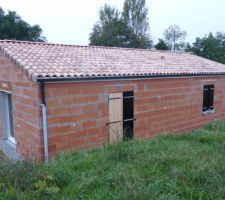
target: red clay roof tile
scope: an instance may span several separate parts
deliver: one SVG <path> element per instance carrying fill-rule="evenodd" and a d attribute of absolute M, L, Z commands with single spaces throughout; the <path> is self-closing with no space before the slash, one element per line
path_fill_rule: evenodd
<path fill-rule="evenodd" d="M 84 77 L 94 77 L 117 76 L 136 76 L 153 75 L 190 74 L 225 73 L 225 65 L 194 55 L 190 53 L 182 52 L 156 51 L 151 50 L 105 47 L 87 46 L 65 45 L 46 43 L 30 42 L 20 41 L 0 40 L 0 49 L 26 72 L 33 80 L 37 80 L 39 78 L 47 78 Z"/>

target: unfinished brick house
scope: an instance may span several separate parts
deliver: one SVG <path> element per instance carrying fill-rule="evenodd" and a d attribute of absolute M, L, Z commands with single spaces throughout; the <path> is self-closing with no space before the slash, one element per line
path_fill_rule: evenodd
<path fill-rule="evenodd" d="M 158 134 L 179 133 L 198 128 L 215 119 L 220 119 L 224 117 L 225 107 L 225 65 L 221 64 L 184 52 L 174 52 L 101 47 L 66 45 L 12 41 L 2 40 L 0 45 L 0 147 L 7 153 L 9 149 L 21 155 L 35 158 L 48 160 L 48 157 L 60 152 L 74 149 L 89 148 L 103 145 L 123 140 L 127 138 L 143 139 L 150 138 Z"/>

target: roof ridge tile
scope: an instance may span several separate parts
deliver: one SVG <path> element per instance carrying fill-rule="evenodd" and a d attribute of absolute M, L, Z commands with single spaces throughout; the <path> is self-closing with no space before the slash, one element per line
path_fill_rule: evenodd
<path fill-rule="evenodd" d="M 47 45 L 59 46 L 72 47 L 89 48 L 109 49 L 121 50 L 125 50 L 142 51 L 161 52 L 166 53 L 164 52 L 171 53 L 190 53 L 192 52 L 178 51 L 163 50 L 149 49 L 140 48 L 118 47 L 104 46 L 86 45 L 69 44 L 57 43 L 45 42 L 31 41 L 15 40 L 3 39 L 5 40 L 0 40 L 0 43 L 4 42 L 13 43 L 33 44 L 44 45 L 42 46 Z"/>

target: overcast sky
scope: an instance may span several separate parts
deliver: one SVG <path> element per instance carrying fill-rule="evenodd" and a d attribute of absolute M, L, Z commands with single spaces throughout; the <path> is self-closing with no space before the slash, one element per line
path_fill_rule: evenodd
<path fill-rule="evenodd" d="M 0 6 L 5 10 L 14 10 L 26 21 L 31 24 L 38 24 L 42 27 L 44 36 L 46 36 L 49 42 L 87 45 L 89 42 L 88 38 L 94 23 L 98 20 L 98 10 L 105 2 L 120 9 L 123 7 L 123 0 L 44 0 L 0 0 Z M 157 38 L 162 37 L 163 31 L 171 25 L 178 24 L 182 29 L 187 31 L 188 35 L 186 41 L 193 42 L 196 36 L 203 36 L 211 31 L 214 33 L 218 31 L 225 32 L 225 0 L 146 0 L 147 6 L 149 9 L 149 17 L 151 33 L 152 37 L 157 41 Z"/>

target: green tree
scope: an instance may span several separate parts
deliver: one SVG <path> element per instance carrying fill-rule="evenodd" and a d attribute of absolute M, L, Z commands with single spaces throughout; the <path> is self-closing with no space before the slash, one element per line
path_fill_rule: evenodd
<path fill-rule="evenodd" d="M 6 14 L 0 6 L 0 39 L 7 39 L 18 40 L 37 41 L 44 41 L 47 39 L 46 38 L 42 36 L 42 30 L 40 26 L 38 25 L 34 25 L 32 26 L 27 23 L 28 22 L 23 21 L 19 15 L 15 12 L 13 11 L 9 11 Z"/>
<path fill-rule="evenodd" d="M 198 37 L 196 39 L 192 46 L 187 49 L 187 50 L 192 52 L 195 54 L 215 61 L 220 62 L 225 64 L 225 33 L 217 32 L 215 35 L 215 36 L 211 33 L 208 35 L 202 38 Z"/>
<path fill-rule="evenodd" d="M 169 50 L 169 48 L 166 43 L 163 39 L 159 39 L 158 43 L 154 46 L 156 48 L 154 49 L 161 50 Z"/>
<path fill-rule="evenodd" d="M 130 47 L 130 46 L 132 42 L 132 33 L 124 21 L 121 20 L 119 11 L 117 9 L 113 8 L 106 4 L 100 9 L 99 14 L 99 21 L 94 25 L 92 33 L 90 35 L 90 45 L 105 46 L 128 47 Z"/>
<path fill-rule="evenodd" d="M 188 42 L 186 45 L 185 50 L 186 52 L 190 52 L 192 47 L 190 43 Z"/>
<path fill-rule="evenodd" d="M 123 19 L 125 20 L 128 25 L 133 31 L 135 35 L 143 36 L 144 35 L 148 34 L 149 29 L 148 14 L 148 9 L 147 9 L 145 4 L 145 0 L 125 0 L 122 15 Z"/>
<path fill-rule="evenodd" d="M 151 41 L 148 36 L 149 35 L 141 35 L 135 34 L 135 33 L 134 29 L 130 26 L 128 22 L 118 10 L 106 4 L 100 9 L 99 14 L 99 20 L 94 26 L 91 33 L 89 38 L 90 42 L 91 45 L 106 46 L 126 47 L 135 48 L 149 48 L 151 45 Z"/>
<path fill-rule="evenodd" d="M 132 30 L 133 34 L 136 36 L 138 40 L 136 41 L 139 41 L 137 47 L 144 48 L 149 48 L 152 46 L 152 42 L 150 36 L 149 25 L 148 12 L 148 8 L 146 8 L 146 5 L 145 0 L 125 0 L 122 15 L 122 19 L 126 22 L 128 27 Z"/>
<path fill-rule="evenodd" d="M 186 45 L 185 45 L 184 41 L 187 35 L 187 32 L 182 30 L 181 29 L 178 25 L 173 25 L 164 31 L 164 34 L 163 34 L 167 45 L 171 51 L 179 51 L 184 50 Z"/>

